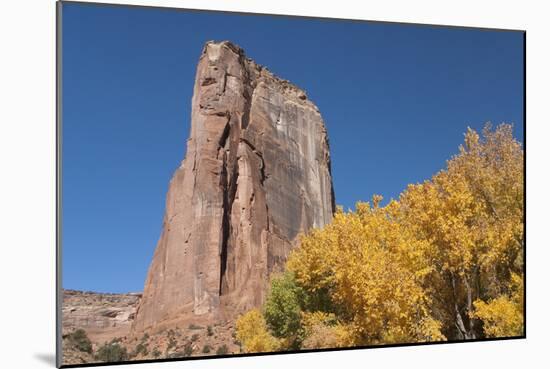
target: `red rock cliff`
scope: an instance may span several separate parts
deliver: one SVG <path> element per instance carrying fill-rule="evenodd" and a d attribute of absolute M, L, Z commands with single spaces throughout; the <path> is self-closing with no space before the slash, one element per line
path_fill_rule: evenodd
<path fill-rule="evenodd" d="M 320 112 L 301 89 L 277 77 L 245 56 L 243 50 L 229 42 L 210 42 L 205 45 L 198 64 L 192 102 L 191 131 L 185 158 L 170 182 L 162 231 L 148 274 L 133 329 L 137 331 L 166 327 L 199 319 L 205 320 L 234 318 L 236 314 L 261 304 L 264 299 L 270 273 L 281 269 L 300 232 L 327 224 L 332 219 L 334 204 L 327 133 Z"/>

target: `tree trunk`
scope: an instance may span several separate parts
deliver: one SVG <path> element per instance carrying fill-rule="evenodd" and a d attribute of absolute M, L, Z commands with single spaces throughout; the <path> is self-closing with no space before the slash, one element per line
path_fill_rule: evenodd
<path fill-rule="evenodd" d="M 463 280 L 466 288 L 467 296 L 467 313 L 469 325 L 467 334 L 465 338 L 468 339 L 475 339 L 476 335 L 474 329 L 474 320 L 471 316 L 472 313 L 473 315 L 472 302 L 472 290 L 470 284 L 466 275 L 464 274 L 463 276 Z"/>
<path fill-rule="evenodd" d="M 467 330 L 462 316 L 460 310 L 458 303 L 457 289 L 455 276 L 451 272 L 451 281 L 453 290 L 454 302 L 455 324 L 457 328 L 459 335 L 459 339 L 475 339 L 475 333 L 473 330 L 473 320 L 469 318 L 469 325 Z M 467 293 L 467 311 L 470 312 L 472 303 L 471 288 L 464 277 Z"/>

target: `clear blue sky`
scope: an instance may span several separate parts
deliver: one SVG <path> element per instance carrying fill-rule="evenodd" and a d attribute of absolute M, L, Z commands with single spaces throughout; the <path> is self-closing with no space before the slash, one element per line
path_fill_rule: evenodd
<path fill-rule="evenodd" d="M 160 233 L 168 182 L 184 156 L 190 121 L 190 106 L 196 65 L 204 43 L 209 40 L 230 40 L 243 47 L 249 56 L 275 73 L 305 89 L 322 113 L 329 133 L 336 202 L 348 209 L 377 193 L 388 199 L 397 197 L 407 184 L 423 181 L 445 166 L 445 161 L 456 152 L 467 126 L 480 130 L 486 121 L 515 123 L 515 137 L 523 141 L 523 36 L 521 32 L 479 30 L 425 26 L 181 11 L 125 7 L 112 7 L 64 3 L 63 15 L 63 287 L 108 292 L 140 291 Z"/>

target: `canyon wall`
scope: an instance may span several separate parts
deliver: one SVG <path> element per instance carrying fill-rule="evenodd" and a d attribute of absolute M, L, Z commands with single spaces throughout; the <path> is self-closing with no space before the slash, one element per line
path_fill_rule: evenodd
<path fill-rule="evenodd" d="M 296 244 L 298 234 L 314 227 L 321 227 L 331 221 L 335 209 L 327 134 L 320 112 L 301 89 L 275 75 L 245 56 L 243 50 L 229 41 L 209 42 L 205 45 L 197 67 L 192 104 L 191 129 L 185 158 L 171 180 L 167 196 L 163 228 L 148 273 L 142 297 L 133 326 L 133 332 L 164 328 L 197 320 L 232 319 L 239 313 L 259 305 L 264 301 L 270 274 L 282 269 L 290 251 Z"/>

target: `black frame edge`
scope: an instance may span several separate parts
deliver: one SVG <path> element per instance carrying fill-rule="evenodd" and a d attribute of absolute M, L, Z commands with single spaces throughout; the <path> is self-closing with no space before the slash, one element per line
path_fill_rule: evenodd
<path fill-rule="evenodd" d="M 55 149 L 56 187 L 55 212 L 56 220 L 56 325 L 55 329 L 56 335 L 56 367 L 61 368 L 63 359 L 62 340 L 62 254 L 61 244 L 62 242 L 61 231 L 62 223 L 61 219 L 62 181 L 61 179 L 62 171 L 61 163 L 62 157 L 62 62 L 62 2 L 57 0 L 55 9 L 56 13 L 56 54 L 55 58 L 56 72 L 56 122 L 55 133 L 56 145 Z"/>
<path fill-rule="evenodd" d="M 526 339 L 525 335 L 520 336 L 463 340 L 439 341 L 427 342 L 405 343 L 364 346 L 334 348 L 297 350 L 266 352 L 248 353 L 244 353 L 225 355 L 199 356 L 176 358 L 168 358 L 144 360 L 137 360 L 114 362 L 102 362 L 79 364 L 62 365 L 61 368 L 71 368 L 94 367 L 117 365 L 126 365 L 171 362 L 182 362 L 198 360 L 204 360 L 234 358 L 253 357 L 280 355 L 305 354 L 327 352 L 380 349 L 391 348 L 413 348 L 419 346 L 478 343 L 484 343 L 498 341 L 505 341 Z"/>
<path fill-rule="evenodd" d="M 524 308 L 523 313 L 523 334 L 524 338 L 527 338 L 527 301 L 526 296 L 527 292 L 527 271 L 526 267 L 527 261 L 527 221 L 527 154 L 527 117 L 526 112 L 527 96 L 527 90 L 526 86 L 527 82 L 527 62 L 526 37 L 527 31 L 523 31 L 523 139 L 524 155 L 523 159 L 524 175 L 523 187 L 524 195 L 524 203 L 523 214 L 524 218 L 523 227 L 524 238 L 523 253 L 523 279 L 524 277 L 523 286 L 524 290 L 523 301 Z"/>

